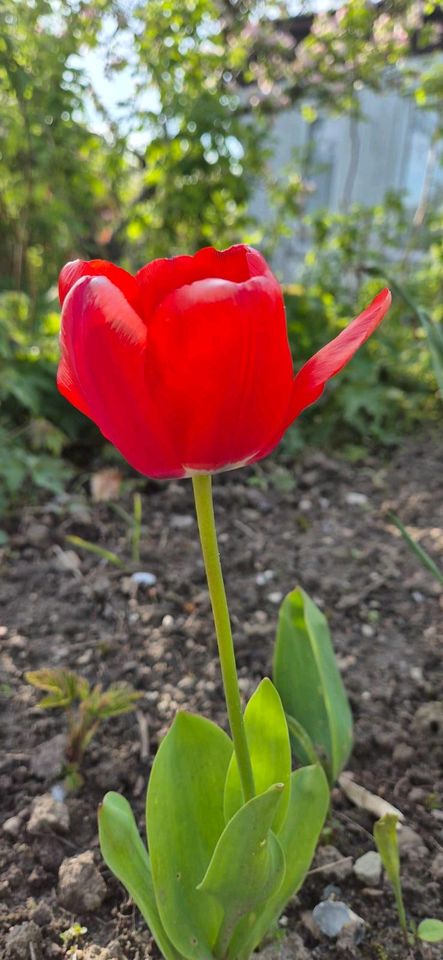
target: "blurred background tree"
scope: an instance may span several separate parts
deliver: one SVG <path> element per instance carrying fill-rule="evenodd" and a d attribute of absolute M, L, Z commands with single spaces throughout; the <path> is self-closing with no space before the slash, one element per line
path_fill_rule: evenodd
<path fill-rule="evenodd" d="M 442 213 L 424 192 L 413 222 L 402 197 L 390 195 L 375 207 L 347 203 L 338 211 L 310 209 L 313 157 L 295 152 L 286 170 L 275 170 L 275 118 L 297 106 L 307 123 L 315 123 L 318 113 L 362 119 L 362 90 L 396 90 L 442 117 L 442 3 L 384 0 L 381 4 L 351 0 L 330 14 L 289 2 L 266 3 L 261 0 L 150 0 L 149 4 L 108 0 L 0 0 L 0 441 L 5 451 L 0 469 L 0 501 L 9 502 L 30 479 L 57 492 L 66 484 L 73 455 L 98 445 L 97 431 L 58 397 L 54 388 L 59 316 L 55 285 L 61 264 L 72 257 L 114 259 L 132 271 L 153 257 L 190 252 L 205 244 L 255 243 L 278 261 L 279 244 L 301 224 L 306 248 L 294 274 L 286 277 L 289 327 L 297 364 L 330 337 L 384 281 L 385 261 L 412 298 L 428 310 L 434 323 L 442 325 Z M 437 415 L 437 390 L 423 328 L 413 311 L 399 300 L 393 316 L 345 374 L 324 420 L 321 406 L 305 417 L 285 446 L 288 458 L 302 440 L 345 442 L 358 450 L 368 440 L 392 443 L 406 426 Z M 437 159 L 443 130 L 441 121 L 433 133 Z M 260 215 L 255 201 L 258 192 L 265 197 L 266 219 Z"/>

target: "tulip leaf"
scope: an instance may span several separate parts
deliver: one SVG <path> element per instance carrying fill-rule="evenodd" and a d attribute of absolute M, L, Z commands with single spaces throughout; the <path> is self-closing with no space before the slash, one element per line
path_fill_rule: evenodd
<path fill-rule="evenodd" d="M 147 802 L 147 832 L 156 900 L 161 920 L 168 936 L 178 951 L 189 960 L 212 960 L 212 952 L 222 920 L 222 909 L 214 899 L 197 887 L 206 872 L 217 843 L 224 829 L 223 800 L 224 784 L 232 750 L 231 741 L 221 729 L 207 719 L 185 713 L 179 713 L 159 748 L 153 765 L 148 787 Z"/>
<path fill-rule="evenodd" d="M 325 768 L 331 783 L 335 781 L 346 763 L 352 747 L 352 717 L 349 704 L 333 650 L 326 618 L 305 592 L 298 587 L 284 599 L 280 610 L 274 658 L 274 683 L 280 695 L 286 713 L 301 725 L 311 740 L 315 751 L 325 758 Z M 292 744 L 295 753 L 302 763 L 309 763 L 312 759 L 302 745 L 299 737 L 292 737 Z"/>
<path fill-rule="evenodd" d="M 300 723 L 288 714 L 286 714 L 286 719 L 290 735 L 293 742 L 298 744 L 298 748 L 304 751 L 310 763 L 313 764 L 317 763 L 321 761 L 315 750 L 311 739 Z"/>
<path fill-rule="evenodd" d="M 267 791 L 252 799 L 239 809 L 227 825 L 217 844 L 211 861 L 199 889 L 213 896 L 223 909 L 223 921 L 214 951 L 216 957 L 224 958 L 234 929 L 240 918 L 255 909 L 278 890 L 281 885 L 285 871 L 285 858 L 280 844 L 271 827 L 284 788 L 282 784 L 276 784 Z"/>
<path fill-rule="evenodd" d="M 100 806 L 98 815 L 100 844 L 102 855 L 108 867 L 120 881 L 138 907 L 156 941 L 159 948 L 166 960 L 181 960 L 181 956 L 170 941 L 165 932 L 158 912 L 155 897 L 149 856 L 139 834 L 133 813 L 127 800 L 118 793 L 108 792 Z"/>
<path fill-rule="evenodd" d="M 428 918 L 421 921 L 417 929 L 417 936 L 422 940 L 428 942 L 438 942 L 443 941 L 443 922 L 437 919 L 432 918 Z"/>
<path fill-rule="evenodd" d="M 264 678 L 251 698 L 245 710 L 244 720 L 255 785 L 256 793 L 261 794 L 275 783 L 284 783 L 284 788 L 275 812 L 272 828 L 275 832 L 279 830 L 285 819 L 289 802 L 291 765 L 291 750 L 287 723 L 279 694 L 270 679 Z M 243 796 L 236 757 L 233 753 L 229 767 L 225 785 L 224 806 L 225 818 L 228 822 L 243 804 Z"/>
<path fill-rule="evenodd" d="M 229 960 L 247 960 L 269 930 L 277 921 L 288 901 L 299 889 L 310 866 L 329 807 L 329 786 L 324 770 L 320 764 L 300 768 L 291 775 L 291 790 L 288 812 L 283 828 L 277 836 L 285 858 L 285 876 L 279 888 L 259 911 L 254 911 L 240 921 L 236 928 L 230 944 L 228 954 Z"/>

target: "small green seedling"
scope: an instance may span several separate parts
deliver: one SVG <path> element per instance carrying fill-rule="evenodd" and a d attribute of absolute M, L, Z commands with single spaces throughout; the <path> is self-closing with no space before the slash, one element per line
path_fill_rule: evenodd
<path fill-rule="evenodd" d="M 408 931 L 408 927 L 403 900 L 400 871 L 400 861 L 397 832 L 398 818 L 395 814 L 386 814 L 374 824 L 374 839 L 389 881 L 392 887 L 394 894 L 401 928 L 406 935 Z"/>
<path fill-rule="evenodd" d="M 142 517 L 142 499 L 140 493 L 136 492 L 133 497 L 133 511 L 132 515 L 117 503 L 110 502 L 109 506 L 127 523 L 130 533 L 131 549 L 133 562 L 140 563 L 140 545 Z"/>
<path fill-rule="evenodd" d="M 443 942 L 443 922 L 437 919 L 426 918 L 416 928 L 414 924 L 408 924 L 403 899 L 401 882 L 400 861 L 397 832 L 398 818 L 395 814 L 386 814 L 374 824 L 374 839 L 389 881 L 393 889 L 401 928 L 408 943 L 413 943 L 416 938 L 428 942 Z"/>
<path fill-rule="evenodd" d="M 128 525 L 131 545 L 131 555 L 133 563 L 139 563 L 140 559 L 140 547 L 142 516 L 142 499 L 140 493 L 136 492 L 133 497 L 133 516 L 118 504 L 110 502 L 109 505 Z M 93 542 L 76 535 L 67 535 L 66 540 L 74 546 L 85 550 L 99 556 L 107 562 L 114 566 L 122 568 L 126 565 L 124 560 L 117 554 Z"/>
<path fill-rule="evenodd" d="M 401 521 L 394 513 L 389 514 L 391 520 L 399 530 L 402 536 L 409 548 L 417 557 L 424 568 L 427 569 L 438 582 L 443 586 L 443 571 L 441 571 L 427 551 L 415 540 L 410 535 Z"/>
<path fill-rule="evenodd" d="M 66 711 L 68 726 L 68 734 L 66 751 L 67 771 L 67 781 L 71 789 L 81 785 L 82 781 L 80 769 L 85 751 L 94 736 L 101 721 L 132 711 L 136 701 L 143 695 L 134 691 L 131 686 L 125 683 L 114 683 L 104 691 L 100 683 L 91 688 L 88 680 L 69 670 L 48 668 L 42 670 L 27 672 L 25 676 L 26 681 L 38 689 L 46 691 L 48 695 L 40 701 L 39 706 L 43 709 L 59 708 Z"/>
<path fill-rule="evenodd" d="M 76 922 L 60 934 L 60 938 L 66 951 L 66 957 L 71 957 L 75 958 L 78 948 L 78 940 L 87 933 L 87 928 Z"/>

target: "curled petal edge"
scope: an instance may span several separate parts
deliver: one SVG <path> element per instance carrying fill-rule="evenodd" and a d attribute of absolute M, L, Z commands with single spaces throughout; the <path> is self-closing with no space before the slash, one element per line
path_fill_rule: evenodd
<path fill-rule="evenodd" d="M 352 358 L 356 352 L 366 341 L 382 321 L 392 302 L 391 292 L 386 288 L 380 292 L 363 312 L 359 315 L 336 337 L 323 347 L 307 361 L 295 377 L 287 426 L 291 424 L 305 408 L 315 402 L 321 395 L 328 380 L 336 376 Z"/>

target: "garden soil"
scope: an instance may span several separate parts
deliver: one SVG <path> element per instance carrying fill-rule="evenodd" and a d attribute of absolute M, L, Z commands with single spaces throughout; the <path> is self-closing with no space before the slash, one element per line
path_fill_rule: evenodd
<path fill-rule="evenodd" d="M 191 709 L 225 726 L 225 712 L 209 604 L 194 517 L 190 481 L 144 485 L 141 563 L 120 569 L 67 543 L 66 536 L 76 534 L 129 558 L 126 524 L 109 503 L 92 503 L 85 480 L 62 497 L 34 507 L 9 520 L 10 543 L 2 549 L 0 592 L 0 793 L 0 957 L 31 959 L 73 957 L 86 960 L 141 960 L 159 955 L 136 909 L 100 859 L 95 811 L 107 789 L 120 790 L 130 799 L 143 830 L 145 785 L 157 746 L 178 709 Z M 356 464 L 315 451 L 305 453 L 291 471 L 268 462 L 254 471 L 241 471 L 214 478 L 215 505 L 236 645 L 242 694 L 247 699 L 263 676 L 269 675 L 278 609 L 282 596 L 299 583 L 326 612 L 355 720 L 355 745 L 349 767 L 358 783 L 398 807 L 407 819 L 402 844 L 404 898 L 409 919 L 417 922 L 428 915 L 443 918 L 443 685 L 442 670 L 443 590 L 408 549 L 388 515 L 392 509 L 443 567 L 443 441 L 429 436 Z M 355 860 L 373 848 L 373 815 L 354 806 L 338 787 L 333 790 L 331 816 L 310 875 L 286 912 L 273 953 L 298 960 L 357 957 L 363 960 L 441 959 L 443 946 L 406 946 L 399 932 L 393 896 L 385 879 L 370 887 L 352 871 Z M 37 692 L 25 682 L 24 672 L 48 666 L 69 668 L 102 685 L 124 679 L 142 693 L 136 712 L 105 722 L 85 754 L 83 787 L 65 798 L 70 825 L 29 825 L 36 799 L 51 791 L 60 797 L 63 714 L 39 709 Z M 327 896 L 342 900 L 365 922 L 357 937 L 326 938 L 312 923 L 312 908 Z M 85 909 L 82 885 L 67 898 L 59 878 L 60 865 L 86 851 L 93 909 Z M 155 585 L 134 584 L 130 573 L 137 569 L 155 574 Z M 119 503 L 130 510 L 131 498 L 127 492 Z"/>

